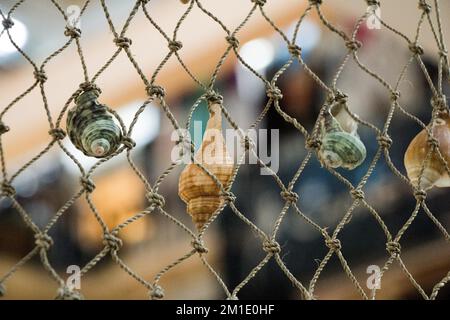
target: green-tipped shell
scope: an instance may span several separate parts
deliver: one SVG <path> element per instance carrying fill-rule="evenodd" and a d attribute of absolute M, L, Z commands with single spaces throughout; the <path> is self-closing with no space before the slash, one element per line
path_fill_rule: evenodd
<path fill-rule="evenodd" d="M 69 110 L 67 120 L 67 129 L 70 139 L 74 145 L 86 155 L 98 158 L 107 157 L 116 151 L 120 146 L 122 137 L 120 129 L 105 106 L 100 104 L 96 101 L 97 93 L 93 91 L 88 91 L 81 94 L 77 99 L 75 108 Z"/>
<path fill-rule="evenodd" d="M 342 132 L 330 132 L 324 135 L 319 153 L 321 161 L 334 168 L 342 167 L 351 170 L 357 167 L 365 160 L 366 154 L 366 149 L 364 145 L 357 135 L 356 135 L 340 131 Z"/>

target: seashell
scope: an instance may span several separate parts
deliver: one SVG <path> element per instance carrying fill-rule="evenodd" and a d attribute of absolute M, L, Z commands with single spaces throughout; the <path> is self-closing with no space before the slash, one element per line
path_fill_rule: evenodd
<path fill-rule="evenodd" d="M 416 187 L 419 183 L 419 178 L 423 164 L 431 147 L 428 142 L 428 136 L 427 132 L 424 128 L 411 142 L 407 149 L 404 159 L 404 163 L 408 177 Z M 450 178 L 444 164 L 436 151 L 432 151 L 431 155 L 427 164 L 424 169 L 420 184 L 421 189 L 427 190 L 433 187 L 450 187 Z M 450 117 L 447 113 L 443 113 L 436 118 L 433 129 L 433 135 L 439 145 L 439 149 L 446 162 L 450 167 Z"/>
<path fill-rule="evenodd" d="M 358 124 L 349 114 L 345 108 L 345 104 L 343 103 L 338 103 L 331 111 L 332 115 L 339 124 L 342 130 L 346 132 L 352 133 L 356 133 L 358 128 Z"/>
<path fill-rule="evenodd" d="M 94 90 L 90 90 L 82 93 L 76 99 L 76 106 L 72 109 L 68 111 L 67 124 L 67 129 L 69 137 L 73 144 L 87 156 L 99 158 L 107 157 L 116 151 L 121 144 L 122 136 L 121 130 L 114 120 L 112 115 L 107 110 L 106 106 L 98 103 L 98 91 Z"/>
<path fill-rule="evenodd" d="M 346 169 L 351 170 L 357 167 L 365 160 L 366 154 L 366 149 L 357 132 L 357 122 L 352 119 L 346 110 L 341 106 L 334 114 L 330 113 L 325 115 L 325 120 L 322 124 L 322 142 L 318 154 L 320 161 L 333 168 L 341 167 Z"/>
<path fill-rule="evenodd" d="M 188 164 L 182 172 L 179 181 L 179 196 L 187 205 L 187 212 L 191 215 L 192 219 L 198 230 L 200 230 L 218 208 L 222 205 L 224 201 L 220 195 L 220 189 L 212 178 L 201 168 L 195 164 Z M 201 146 L 194 157 L 196 161 L 203 166 L 220 181 L 225 189 L 227 188 L 233 171 L 233 161 L 227 152 L 224 139 L 222 133 L 222 119 L 220 105 L 215 102 L 211 102 L 209 107 L 210 115 Z"/>

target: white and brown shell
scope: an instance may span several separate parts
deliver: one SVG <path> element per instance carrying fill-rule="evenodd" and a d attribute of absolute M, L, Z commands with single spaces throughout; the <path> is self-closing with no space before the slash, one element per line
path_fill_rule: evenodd
<path fill-rule="evenodd" d="M 404 164 L 409 178 L 413 185 L 418 186 L 420 173 L 431 147 L 428 142 L 428 136 L 427 132 L 424 128 L 411 142 L 407 149 L 404 159 Z M 437 151 L 430 151 L 432 152 L 428 162 L 424 169 L 420 184 L 420 187 L 426 190 L 435 187 L 450 187 L 450 178 L 444 164 Z M 447 163 L 450 167 L 450 116 L 446 113 L 442 113 L 435 121 L 433 131 L 433 135 L 439 145 L 440 152 Z"/>
<path fill-rule="evenodd" d="M 220 190 L 216 182 L 202 168 L 197 165 L 192 163 L 187 165 L 180 175 L 179 184 L 179 196 L 187 205 L 187 212 L 190 214 L 195 225 L 200 230 L 203 226 L 223 203 L 223 199 L 220 195 Z M 209 109 L 210 115 L 201 146 L 195 156 L 195 160 L 203 166 L 221 182 L 224 188 L 227 188 L 231 177 L 234 165 L 232 159 L 227 152 L 225 142 L 222 133 L 222 118 L 220 105 L 216 103 L 210 103 Z"/>

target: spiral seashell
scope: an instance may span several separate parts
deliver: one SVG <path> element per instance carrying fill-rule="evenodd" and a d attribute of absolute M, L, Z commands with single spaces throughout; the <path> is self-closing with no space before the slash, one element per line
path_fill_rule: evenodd
<path fill-rule="evenodd" d="M 357 123 L 350 116 L 344 108 L 340 108 L 337 113 L 333 114 L 329 113 L 325 115 L 325 120 L 322 124 L 322 141 L 318 155 L 321 162 L 333 168 L 341 167 L 346 169 L 351 170 L 359 166 L 366 159 L 366 150 L 365 146 L 357 134 Z"/>
<path fill-rule="evenodd" d="M 76 100 L 76 106 L 72 109 L 68 111 L 67 124 L 67 129 L 70 139 L 74 145 L 86 155 L 92 157 L 101 158 L 109 156 L 117 150 L 121 143 L 122 135 L 120 128 L 115 122 L 112 115 L 108 112 L 106 106 L 99 104 L 97 100 L 98 96 L 98 92 L 94 90 L 89 90 L 80 94 Z"/>
<path fill-rule="evenodd" d="M 407 149 L 404 159 L 404 163 L 408 177 L 414 186 L 418 186 L 419 182 L 419 178 L 427 156 L 430 151 L 430 146 L 427 132 L 424 128 L 411 142 Z M 435 186 L 438 187 L 450 187 L 450 178 L 444 164 L 437 151 L 433 150 L 429 159 L 423 170 L 423 174 L 420 180 L 420 188 L 426 190 L 430 189 Z M 440 152 L 449 167 L 450 165 L 450 117 L 447 113 L 443 113 L 436 118 L 433 129 L 433 135 L 438 143 Z"/>
<path fill-rule="evenodd" d="M 187 211 L 191 216 L 194 223 L 199 231 L 224 201 L 220 195 L 220 189 L 214 180 L 201 168 L 195 164 L 188 164 L 182 172 L 179 181 L 179 196 L 187 205 Z M 208 122 L 201 146 L 195 156 L 195 160 L 203 166 L 220 181 L 224 188 L 227 189 L 233 170 L 233 161 L 227 152 L 224 139 L 222 133 L 222 119 L 220 105 L 216 103 L 210 103 L 210 118 Z"/>

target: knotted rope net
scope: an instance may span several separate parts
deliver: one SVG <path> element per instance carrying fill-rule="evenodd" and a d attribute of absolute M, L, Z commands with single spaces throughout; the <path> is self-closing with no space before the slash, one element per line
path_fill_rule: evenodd
<path fill-rule="evenodd" d="M 54 243 L 49 232 L 78 198 L 84 197 L 103 231 L 103 249 L 80 270 L 82 277 L 109 254 L 116 264 L 148 290 L 151 299 L 161 299 L 165 295 L 159 281 L 175 267 L 193 256 L 198 257 L 214 277 L 228 299 L 238 299 L 240 290 L 249 283 L 272 258 L 298 291 L 298 298 L 315 299 L 315 286 L 333 255 L 337 256 L 345 273 L 363 299 L 376 299 L 376 290 L 367 292 L 355 276 L 344 255 L 339 236 L 357 206 L 366 208 L 384 232 L 388 257 L 381 271 L 381 280 L 393 264 L 398 264 L 411 283 L 424 299 L 435 299 L 441 290 L 450 280 L 450 272 L 435 285 L 431 292 L 426 292 L 409 271 L 402 259 L 401 244 L 402 237 L 422 208 L 430 220 L 439 230 L 448 243 L 450 236 L 448 231 L 428 208 L 426 199 L 427 193 L 413 184 L 391 160 L 389 128 L 394 114 L 398 113 L 426 128 L 425 124 L 401 106 L 399 86 L 411 64 L 417 63 L 425 76 L 433 96 L 431 112 L 433 118 L 448 107 L 443 92 L 442 84 L 448 76 L 449 60 L 444 40 L 439 0 L 417 2 L 420 15 L 414 37 L 410 38 L 378 17 L 381 24 L 410 49 L 410 56 L 393 85 L 359 60 L 358 51 L 363 44 L 357 40 L 358 31 L 367 18 L 375 13 L 380 4 L 377 0 L 365 1 L 371 9 L 362 13 L 349 35 L 329 20 L 323 11 L 324 0 L 310 0 L 298 18 L 292 38 L 288 37 L 265 10 L 266 0 L 252 0 L 251 9 L 236 29 L 230 30 L 208 6 L 207 1 L 185 0 L 185 11 L 177 23 L 171 36 L 156 23 L 152 15 L 158 13 L 147 9 L 152 0 L 136 0 L 122 29 L 118 30 L 111 18 L 107 1 L 99 0 L 105 19 L 109 26 L 117 49 L 109 60 L 91 77 L 85 62 L 89 57 L 81 45 L 82 31 L 69 23 L 68 16 L 57 0 L 48 0 L 67 23 L 64 33 L 67 37 L 65 44 L 38 64 L 16 43 L 9 30 L 13 25 L 14 14 L 26 0 L 19 0 L 10 8 L 1 8 L 0 13 L 3 27 L 0 36 L 7 37 L 17 50 L 33 68 L 34 84 L 1 109 L 0 118 L 0 134 L 5 135 L 14 123 L 3 123 L 4 116 L 23 98 L 34 90 L 39 89 L 48 120 L 50 140 L 47 146 L 16 172 L 12 174 L 6 170 L 4 149 L 0 140 L 0 160 L 2 173 L 1 196 L 10 200 L 20 216 L 35 235 L 35 247 L 6 273 L 0 277 L 0 292 L 6 295 L 6 282 L 34 256 L 39 256 L 42 264 L 59 287 L 57 299 L 81 299 L 82 293 L 66 286 L 65 282 L 49 261 L 48 252 Z M 247 152 L 258 158 L 251 140 L 244 130 L 240 129 L 228 111 L 226 97 L 221 97 L 215 86 L 219 73 L 229 55 L 235 55 L 242 65 L 265 85 L 268 102 L 249 129 L 257 128 L 270 109 L 274 109 L 305 138 L 306 157 L 299 159 L 299 167 L 287 185 L 260 159 L 259 165 L 266 168 L 278 185 L 284 204 L 276 219 L 270 232 L 265 232 L 246 216 L 235 204 L 236 197 L 232 192 L 234 180 L 238 174 L 245 155 L 235 164 L 231 184 L 225 189 L 216 177 L 212 177 L 220 187 L 223 203 L 199 232 L 194 232 L 165 209 L 164 195 L 159 193 L 161 183 L 180 163 L 175 161 L 152 183 L 141 172 L 131 157 L 134 148 L 133 129 L 144 109 L 151 103 L 157 103 L 175 130 L 190 127 L 193 113 L 202 102 L 223 99 L 222 112 L 230 126 L 239 133 Z M 353 60 L 361 70 L 383 86 L 391 102 L 382 130 L 348 110 L 353 119 L 376 134 L 379 145 L 366 173 L 357 184 L 353 184 L 333 168 L 326 167 L 348 190 L 354 200 L 332 232 L 319 224 L 299 210 L 298 201 L 306 201 L 293 191 L 307 165 L 316 154 L 320 146 L 319 126 L 329 105 L 338 100 L 347 98 L 338 89 L 339 79 L 349 60 Z M 62 143 L 66 133 L 61 122 L 69 107 L 82 91 L 96 88 L 96 81 L 120 54 L 126 55 L 145 86 L 148 98 L 137 111 L 128 129 L 115 110 L 110 110 L 119 121 L 125 136 L 120 148 L 110 156 L 100 160 L 87 171 Z M 79 168 L 80 188 L 54 215 L 44 228 L 39 228 L 15 196 L 14 180 L 52 148 L 60 148 Z M 122 243 L 118 233 L 131 224 L 149 214 L 161 214 L 191 238 L 192 249 L 165 267 L 151 279 L 146 279 L 129 267 L 120 255 Z M 230 288 L 209 262 L 204 236 L 211 224 L 226 206 L 259 237 L 265 256 L 235 288 Z M 129 165 L 145 187 L 148 206 L 112 229 L 108 227 L 92 200 L 95 185 L 92 176 L 103 164 L 124 152 Z M 184 46 L 177 36 L 182 24 L 195 7 L 210 18 L 210 22 L 219 26 L 228 45 L 211 74 L 208 83 L 201 82 L 187 66 L 178 52 Z M 328 251 L 320 262 L 309 283 L 302 283 L 282 258 L 282 249 L 277 240 L 277 234 L 290 208 L 321 235 Z M 398 231 L 389 230 L 379 213 L 365 198 L 364 189 L 376 165 L 383 159 L 396 177 L 409 187 L 416 200 L 416 204 L 408 219 Z M 260 15 L 283 40 L 291 56 L 270 80 L 256 70 L 240 56 L 238 34 L 254 15 Z M 347 50 L 331 83 L 326 84 L 302 59 L 302 48 L 296 45 L 302 22 L 315 11 L 327 31 L 337 35 Z M 314 127 L 311 132 L 282 109 L 282 92 L 277 86 L 278 79 L 294 62 L 298 62 L 304 70 L 320 87 L 326 97 Z M 76 46 L 84 77 L 81 87 L 69 97 L 56 119 L 50 114 L 46 86 L 46 68 L 49 62 L 71 46 Z M 191 107 L 184 127 L 174 115 L 165 97 L 165 89 L 158 84 L 158 75 L 170 59 L 175 59 L 203 92 Z M 167 54 L 155 70 L 142 70 L 133 55 L 132 39 L 127 37 L 127 32 L 137 12 L 142 12 L 148 21 L 149 28 L 154 27 L 168 43 Z M 422 59 L 424 51 L 419 44 L 421 31 L 426 24 L 431 28 L 439 55 L 439 80 L 434 84 Z M 439 151 L 436 140 L 428 129 L 430 143 Z M 80 12 L 82 16 L 93 0 L 86 0 Z M 192 155 L 192 161 L 205 170 L 201 163 L 197 163 Z M 445 164 L 446 171 L 450 174 L 449 165 Z M 174 5 L 182 5 L 177 1 L 173 0 Z M 181 136 L 179 142 L 184 142 L 185 137 Z"/>

